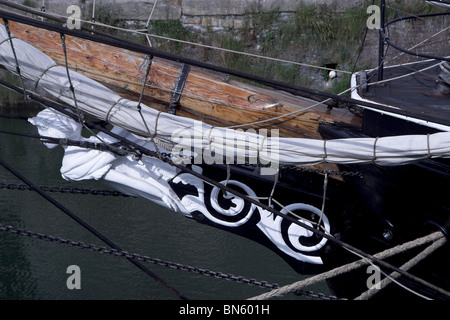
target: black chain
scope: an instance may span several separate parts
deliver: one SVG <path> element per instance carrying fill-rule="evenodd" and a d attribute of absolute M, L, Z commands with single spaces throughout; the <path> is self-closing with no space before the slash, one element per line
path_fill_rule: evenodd
<path fill-rule="evenodd" d="M 199 268 L 189 266 L 177 263 L 149 257 L 134 253 L 130 253 L 126 251 L 122 251 L 92 244 L 86 244 L 82 242 L 70 240 L 25 230 L 20 228 L 15 228 L 11 226 L 4 226 L 0 224 L 0 231 L 5 231 L 9 233 L 16 234 L 42 240 L 63 244 L 82 249 L 87 249 L 94 252 L 132 259 L 157 265 L 179 270 L 186 271 L 216 278 L 223 279 L 253 286 L 257 286 L 264 288 L 274 289 L 279 288 L 279 284 L 271 284 L 266 281 L 258 281 L 254 279 L 248 279 L 242 276 L 237 276 L 230 274 Z"/>
<path fill-rule="evenodd" d="M 357 171 L 343 171 L 329 170 L 317 169 L 308 167 L 288 165 L 283 165 L 280 167 L 290 170 L 319 174 L 325 174 L 337 176 L 343 176 L 358 177 L 362 178 L 364 177 L 362 173 Z M 246 161 L 244 165 L 248 167 L 253 167 L 257 168 L 270 167 L 272 163 L 264 164 L 259 163 L 257 164 L 251 163 Z M 185 163 L 191 163 L 189 164 L 195 163 L 196 156 L 183 156 Z M 160 152 L 160 160 L 169 159 L 174 155 L 171 153 Z"/>
<path fill-rule="evenodd" d="M 335 296 L 326 296 L 325 294 L 321 293 L 316 293 L 312 291 L 307 290 L 307 291 L 300 289 L 298 289 L 294 291 L 294 294 L 300 296 L 305 296 L 309 298 L 324 300 L 348 300 L 344 298 L 339 298 Z"/>
<path fill-rule="evenodd" d="M 353 176 L 363 178 L 363 174 L 361 172 L 355 171 L 343 171 L 327 170 L 315 169 L 306 167 L 296 166 L 285 166 L 285 168 L 292 170 L 304 172 L 314 173 L 319 174 L 325 174 L 339 176 Z"/>
<path fill-rule="evenodd" d="M 168 261 L 156 258 L 152 258 L 138 254 L 114 249 L 110 249 L 105 247 L 92 244 L 86 244 L 83 242 L 71 240 L 35 232 L 29 231 L 19 228 L 15 228 L 11 226 L 4 226 L 0 224 L 0 231 L 4 231 L 13 234 L 25 236 L 32 238 L 63 244 L 82 249 L 87 249 L 94 252 L 132 259 L 178 270 L 190 272 L 219 279 L 222 279 L 252 286 L 257 286 L 261 288 L 278 289 L 279 285 L 275 283 L 271 284 L 266 281 L 261 281 L 251 278 L 246 278 L 242 276 L 236 276 L 232 274 L 208 270 L 208 269 L 199 268 Z M 334 296 L 327 296 L 321 293 L 315 293 L 311 291 L 295 290 L 295 294 L 323 300 L 338 300 L 338 298 Z"/>
<path fill-rule="evenodd" d="M 254 279 L 248 279 L 242 276 L 236 276 L 229 274 L 188 266 L 155 258 L 151 258 L 137 254 L 131 254 L 125 251 L 121 251 L 114 249 L 109 249 L 91 244 L 69 240 L 44 234 L 23 230 L 23 229 L 0 225 L 0 231 L 4 231 L 15 234 L 26 236 L 37 239 L 64 244 L 96 252 L 129 258 L 175 269 L 213 277 L 264 288 L 275 289 L 279 288 L 279 284 L 270 284 L 266 281 L 258 281 Z M 41 190 L 50 192 L 71 193 L 75 194 L 113 196 L 120 196 L 127 197 L 129 196 L 117 191 L 103 190 L 85 189 L 69 187 L 43 186 L 38 186 Z M 339 300 L 339 298 L 332 296 L 327 296 L 322 293 L 315 293 L 311 291 L 297 290 L 293 293 L 299 296 L 304 296 L 315 299 L 328 300 Z M 22 184 L 0 183 L 0 190 L 4 189 L 26 191 L 32 191 L 33 189 L 27 185 Z"/>
<path fill-rule="evenodd" d="M 49 192 L 67 193 L 87 195 L 95 195 L 110 196 L 133 197 L 122 193 L 118 191 L 104 190 L 88 189 L 69 187 L 45 186 L 40 185 L 39 188 L 44 191 Z M 15 190 L 24 191 L 34 191 L 30 186 L 24 184 L 0 183 L 0 190 L 3 189 Z"/>

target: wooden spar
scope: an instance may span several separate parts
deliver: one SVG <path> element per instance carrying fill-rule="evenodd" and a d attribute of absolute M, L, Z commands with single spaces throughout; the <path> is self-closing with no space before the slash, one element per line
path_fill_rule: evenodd
<path fill-rule="evenodd" d="M 245 84 L 196 69 L 191 68 L 183 88 L 176 114 L 200 120 L 215 126 L 224 126 L 243 125 L 257 121 L 265 120 L 298 111 L 298 114 L 258 125 L 242 127 L 243 129 L 256 128 L 278 129 L 281 136 L 321 139 L 318 131 L 319 121 L 336 122 L 360 125 L 360 119 L 345 109 L 330 109 L 325 105 L 305 98 L 294 96 L 285 92 L 264 89 Z M 149 60 L 145 55 L 82 39 L 66 36 L 69 68 L 102 83 L 122 96 L 135 101 L 139 99 Z M 167 111 L 179 78 L 183 65 L 154 57 L 152 61 L 144 92 L 143 103 L 155 109 Z M 15 36 L 42 51 L 59 64 L 64 64 L 64 56 L 60 37 L 58 33 L 10 21 L 11 31 Z"/>

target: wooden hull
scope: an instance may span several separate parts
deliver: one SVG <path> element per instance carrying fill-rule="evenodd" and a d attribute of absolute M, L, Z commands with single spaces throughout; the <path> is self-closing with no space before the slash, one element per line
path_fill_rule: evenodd
<path fill-rule="evenodd" d="M 244 125 L 241 129 L 256 128 L 278 129 L 281 136 L 321 139 L 318 127 L 321 122 L 341 122 L 360 126 L 360 119 L 345 109 L 331 109 L 324 105 L 311 100 L 283 92 L 264 89 L 248 85 L 200 70 L 191 68 L 186 80 L 179 102 L 176 114 L 200 120 L 215 126 L 227 126 Z M 124 97 L 134 100 L 139 100 L 149 60 L 145 55 L 73 37 L 67 36 L 66 40 L 69 68 L 100 82 Z M 183 65 L 154 57 L 146 82 L 143 99 L 143 103 L 155 109 L 167 111 L 183 67 Z M 14 35 L 45 53 L 59 64 L 64 64 L 64 57 L 60 35 L 49 31 L 11 22 L 10 27 Z M 268 119 L 293 113 L 298 112 L 293 116 L 288 116 L 275 120 Z M 252 122 L 267 120 L 267 122 L 252 125 Z"/>

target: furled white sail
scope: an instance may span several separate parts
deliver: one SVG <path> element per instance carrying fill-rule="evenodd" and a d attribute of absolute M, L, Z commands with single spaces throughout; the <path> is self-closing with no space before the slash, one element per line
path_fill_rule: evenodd
<path fill-rule="evenodd" d="M 145 140 L 154 137 L 172 144 L 175 160 L 180 152 L 196 149 L 207 163 L 226 157 L 230 161 L 245 158 L 256 163 L 256 158 L 263 163 L 302 165 L 309 165 L 327 162 L 340 164 L 375 163 L 379 165 L 398 165 L 431 157 L 450 157 L 450 133 L 445 132 L 428 135 L 412 135 L 391 137 L 339 139 L 326 141 L 320 140 L 296 138 L 284 138 L 273 135 L 269 137 L 261 134 L 211 126 L 199 121 L 158 111 L 145 105 L 138 106 L 138 102 L 125 99 L 99 83 L 73 71 L 68 72 L 75 91 L 71 91 L 66 68 L 58 65 L 46 55 L 20 39 L 14 38 L 12 40 L 22 76 L 31 82 L 36 90 L 40 90 L 51 96 L 77 108 L 81 111 L 133 133 Z M 4 26 L 0 26 L 0 64 L 15 73 L 17 65 L 9 38 Z"/>
<path fill-rule="evenodd" d="M 259 214 L 256 226 L 278 249 L 297 260 L 313 264 L 322 264 L 322 259 L 317 253 L 325 246 L 327 239 L 323 238 L 313 244 L 302 244 L 295 239 L 300 236 L 308 238 L 314 236 L 313 232 L 309 231 L 294 224 L 286 231 L 282 231 L 281 223 L 283 219 L 278 216 L 275 220 L 270 213 L 253 205 L 247 208 L 241 198 L 231 195 L 226 196 L 235 206 L 228 208 L 222 208 L 218 200 L 220 189 L 215 187 L 209 195 L 205 190 L 204 181 L 188 173 L 184 173 L 172 166 L 157 158 L 144 157 L 137 159 L 131 154 L 124 156 L 115 155 L 110 152 L 71 146 L 64 146 L 64 154 L 61 172 L 64 179 L 76 181 L 96 179 L 105 182 L 117 190 L 129 195 L 145 198 L 190 218 L 194 212 L 200 212 L 213 223 L 231 228 L 238 228 L 249 221 L 252 216 Z M 81 125 L 71 118 L 50 109 L 45 109 L 29 120 L 32 124 L 36 126 L 42 136 L 55 136 L 61 138 L 99 142 L 113 143 L 118 141 L 103 133 L 87 138 L 81 137 Z M 286 206 L 283 212 L 285 215 L 289 210 L 302 209 L 320 217 L 325 231 L 330 232 L 330 224 L 326 215 L 319 209 L 305 203 L 293 203 Z M 154 144 L 139 138 L 125 130 L 115 127 L 112 132 L 153 151 Z M 171 186 L 171 181 L 176 184 L 189 185 L 197 191 L 192 194 L 179 197 Z M 231 180 L 227 181 L 228 185 L 241 187 L 248 196 L 256 197 L 254 191 L 242 182 Z M 292 244 L 288 246 L 282 232 L 288 232 L 287 236 Z M 193 165 L 192 169 L 202 174 L 201 167 Z M 243 218 L 230 221 L 226 218 L 231 216 Z M 311 226 L 309 221 L 301 221 Z M 160 148 L 161 153 L 168 151 Z M 210 214 L 213 209 L 217 214 Z M 47 147 L 57 146 L 51 144 Z"/>

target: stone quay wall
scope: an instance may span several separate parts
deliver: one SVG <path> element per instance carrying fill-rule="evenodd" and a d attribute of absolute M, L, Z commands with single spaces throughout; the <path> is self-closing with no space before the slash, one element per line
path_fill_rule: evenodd
<path fill-rule="evenodd" d="M 300 4 L 304 3 L 308 4 L 327 5 L 331 10 L 342 11 L 350 7 L 362 5 L 363 1 L 319 0 L 95 0 L 27 0 L 27 4 L 37 8 L 45 7 L 46 11 L 52 12 L 62 15 L 67 15 L 66 9 L 71 5 L 79 5 L 88 16 L 81 18 L 85 20 L 90 20 L 94 2 L 97 9 L 101 6 L 110 6 L 119 14 L 122 20 L 138 21 L 145 25 L 152 12 L 151 20 L 179 20 L 185 28 L 191 31 L 201 31 L 211 27 L 214 31 L 221 30 L 225 31 L 242 29 L 251 14 L 257 12 L 269 12 L 275 10 L 279 12 L 281 19 L 288 19 L 290 15 L 294 14 Z"/>

